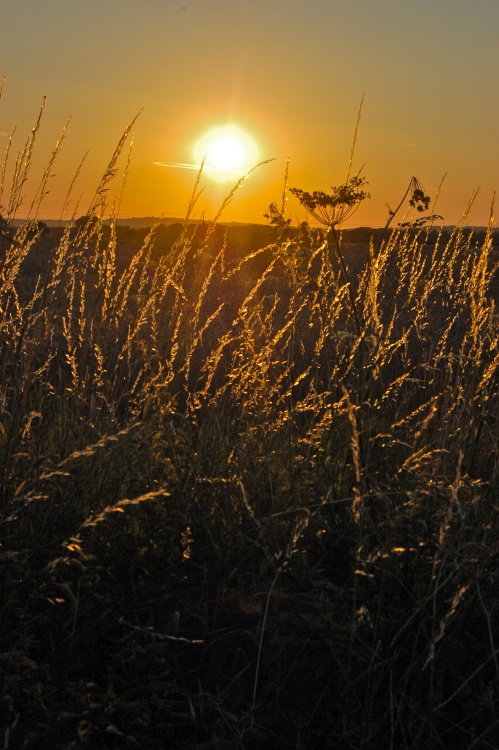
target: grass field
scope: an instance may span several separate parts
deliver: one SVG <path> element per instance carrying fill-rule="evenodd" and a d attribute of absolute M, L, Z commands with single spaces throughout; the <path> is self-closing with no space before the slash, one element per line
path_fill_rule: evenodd
<path fill-rule="evenodd" d="M 446 233 L 410 214 L 367 248 L 343 244 L 339 222 L 318 231 L 290 226 L 281 210 L 273 213 L 272 240 L 263 247 L 237 249 L 216 224 L 186 225 L 171 242 L 161 245 L 161 229 L 153 229 L 138 241 L 115 225 L 103 226 L 108 188 L 129 131 L 125 132 L 85 217 L 47 233 L 37 221 L 46 187 L 42 182 L 30 219 L 15 229 L 11 225 L 21 206 L 30 160 L 29 142 L 10 193 L 3 198 L 0 256 L 0 597 L 0 742 L 7 749 L 154 748 L 218 748 L 493 749 L 498 729 L 499 635 L 498 631 L 499 365 L 498 271 L 492 226 L 479 238 L 463 223 Z"/>

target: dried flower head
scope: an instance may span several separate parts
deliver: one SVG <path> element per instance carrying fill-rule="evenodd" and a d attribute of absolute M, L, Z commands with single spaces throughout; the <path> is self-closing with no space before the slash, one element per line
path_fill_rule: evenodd
<path fill-rule="evenodd" d="M 352 215 L 362 201 L 371 196 L 362 188 L 367 184 L 365 178 L 357 175 L 338 187 L 332 187 L 330 195 L 321 191 L 307 192 L 297 188 L 291 188 L 290 192 L 295 195 L 306 210 L 316 221 L 328 227 L 334 227 L 339 225 Z"/>

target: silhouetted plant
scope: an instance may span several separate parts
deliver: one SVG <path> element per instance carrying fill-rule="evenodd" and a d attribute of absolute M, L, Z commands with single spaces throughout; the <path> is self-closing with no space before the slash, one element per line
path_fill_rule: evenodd
<path fill-rule="evenodd" d="M 297 188 L 291 188 L 290 192 L 297 197 L 301 204 L 315 220 L 329 229 L 338 227 L 353 215 L 362 201 L 370 197 L 369 193 L 362 189 L 367 184 L 364 177 L 357 175 L 348 180 L 345 184 L 331 188 L 332 192 L 328 194 L 321 191 L 310 193 Z"/>
<path fill-rule="evenodd" d="M 289 227 L 291 223 L 291 219 L 289 218 L 286 219 L 281 211 L 280 211 L 275 202 L 272 202 L 269 207 L 268 212 L 264 214 L 264 217 L 268 219 L 270 225 L 275 227 L 280 230 L 285 229 Z"/>
<path fill-rule="evenodd" d="M 269 220 L 269 224 L 277 229 L 279 238 L 284 238 L 289 236 L 289 230 L 291 223 L 291 219 L 285 217 L 286 212 L 289 169 L 289 159 L 287 159 L 285 171 L 283 188 L 281 196 L 281 206 L 280 210 L 275 202 L 272 202 L 269 207 L 268 212 L 263 215 Z"/>
<path fill-rule="evenodd" d="M 393 211 L 387 203 L 388 213 L 388 218 L 382 235 L 376 249 L 376 254 L 379 252 L 380 248 L 395 217 L 398 213 L 409 195 L 409 206 L 417 210 L 417 212 L 422 213 L 428 210 L 430 205 L 431 199 L 421 182 L 417 178 L 412 176 L 409 185 L 400 202 Z M 399 227 L 403 228 L 407 227 L 420 228 L 428 224 L 437 219 L 444 218 L 436 213 L 428 216 L 407 221 L 399 222 Z"/>
<path fill-rule="evenodd" d="M 352 314 L 355 324 L 358 336 L 362 335 L 363 325 L 356 303 L 351 283 L 344 259 L 339 236 L 337 231 L 345 221 L 353 215 L 362 201 L 370 197 L 369 193 L 362 188 L 367 184 L 364 177 L 356 175 L 340 186 L 331 188 L 332 192 L 327 194 L 322 191 L 307 192 L 298 188 L 291 188 L 290 192 L 297 197 L 301 204 L 316 221 L 326 227 L 326 238 L 330 247 L 330 238 L 332 238 L 335 251 L 347 286 Z"/>

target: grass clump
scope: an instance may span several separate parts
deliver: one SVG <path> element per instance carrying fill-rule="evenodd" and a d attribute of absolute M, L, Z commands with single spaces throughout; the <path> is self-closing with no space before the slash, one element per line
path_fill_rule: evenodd
<path fill-rule="evenodd" d="M 497 254 L 492 223 L 479 242 L 464 221 L 449 233 L 410 215 L 363 248 L 344 243 L 339 216 L 349 185 L 360 202 L 365 196 L 354 177 L 325 199 L 338 201 L 322 231 L 290 226 L 283 207 L 269 209 L 275 232 L 267 245 L 240 252 L 214 223 L 197 225 L 188 219 L 171 244 L 157 247 L 158 227 L 132 243 L 114 218 L 104 224 L 107 191 L 131 131 L 127 127 L 86 216 L 49 232 L 35 219 L 13 224 L 22 199 L 33 144 L 30 140 L 16 163 L 11 198 L 0 229 L 0 329 L 1 595 L 0 662 L 3 747 L 16 748 L 209 748 L 291 747 L 492 748 L 497 727 L 498 632 L 497 625 L 498 372 Z M 419 183 L 411 182 L 413 209 L 430 207 Z M 312 193 L 294 192 L 312 211 Z M 43 185 L 32 216 L 38 216 L 45 191 Z"/>

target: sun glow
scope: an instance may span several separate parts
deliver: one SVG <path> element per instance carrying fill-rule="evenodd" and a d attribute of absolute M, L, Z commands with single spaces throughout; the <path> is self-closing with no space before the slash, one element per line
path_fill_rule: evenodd
<path fill-rule="evenodd" d="M 232 125 L 215 128 L 206 133 L 196 144 L 194 148 L 194 155 L 197 162 L 204 162 L 206 174 L 219 181 L 232 180 L 236 174 L 242 176 L 256 164 L 258 154 L 256 145 L 252 138 L 243 130 Z"/>

